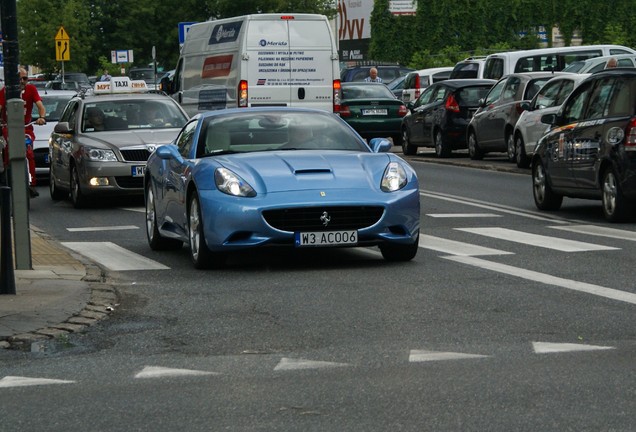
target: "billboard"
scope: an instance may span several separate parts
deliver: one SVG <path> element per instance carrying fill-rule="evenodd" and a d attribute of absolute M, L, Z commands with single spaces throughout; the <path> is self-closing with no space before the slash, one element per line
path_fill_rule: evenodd
<path fill-rule="evenodd" d="M 346 62 L 357 62 L 368 60 L 368 52 L 371 35 L 370 19 L 374 4 L 374 0 L 337 0 L 337 32 L 340 60 Z"/>

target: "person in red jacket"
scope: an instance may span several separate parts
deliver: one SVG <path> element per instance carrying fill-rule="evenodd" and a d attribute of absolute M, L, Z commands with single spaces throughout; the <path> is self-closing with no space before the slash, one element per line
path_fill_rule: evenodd
<path fill-rule="evenodd" d="M 27 71 L 23 68 L 19 68 L 21 96 L 24 102 L 24 117 L 25 131 L 25 137 L 31 138 L 31 144 L 27 146 L 26 153 L 30 178 L 29 190 L 31 197 L 35 197 L 39 195 L 35 188 L 36 183 L 35 168 L 35 162 L 32 143 L 35 141 L 35 133 L 31 124 L 32 120 L 32 112 L 34 104 L 37 108 L 39 116 L 35 123 L 39 125 L 45 124 L 46 110 L 37 89 L 34 85 L 28 83 L 28 76 Z M 0 109 L 2 112 L 2 121 L 4 125 L 2 132 L 6 141 L 7 138 L 6 115 L 6 86 L 0 92 Z M 4 163 L 6 168 L 9 160 L 8 155 L 8 150 L 4 152 L 5 158 Z"/>

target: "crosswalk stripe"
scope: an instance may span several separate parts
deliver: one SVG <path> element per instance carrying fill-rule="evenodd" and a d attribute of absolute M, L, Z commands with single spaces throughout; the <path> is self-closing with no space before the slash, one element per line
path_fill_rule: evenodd
<path fill-rule="evenodd" d="M 420 234 L 419 243 L 419 247 L 436 251 L 452 255 L 467 256 L 500 255 L 508 255 L 513 253 L 504 251 L 461 242 L 428 235 L 424 235 Z"/>
<path fill-rule="evenodd" d="M 571 232 L 603 237 L 619 239 L 631 241 L 636 241 L 636 232 L 594 225 L 570 225 L 566 226 L 549 226 L 549 228 Z"/>
<path fill-rule="evenodd" d="M 485 227 L 481 228 L 456 228 L 456 230 L 472 233 L 489 237 L 499 239 L 540 247 L 567 252 L 576 252 L 606 250 L 617 250 L 618 248 L 564 239 L 534 234 L 510 229 L 494 227 Z"/>
<path fill-rule="evenodd" d="M 508 265 L 496 263 L 474 257 L 452 256 L 445 256 L 444 259 L 446 259 L 480 268 L 497 272 L 524 279 L 586 293 L 632 304 L 636 304 L 636 294 L 605 287 L 553 276 L 546 274 L 525 269 Z"/>
<path fill-rule="evenodd" d="M 169 267 L 123 248 L 111 242 L 64 242 L 61 244 L 85 256 L 111 270 L 116 271 L 139 270 L 162 270 L 169 269 Z"/>
<path fill-rule="evenodd" d="M 72 232 L 82 232 L 105 231 L 128 230 L 139 229 L 139 227 L 134 225 L 124 225 L 122 226 L 113 226 L 91 227 L 71 228 L 67 228 L 67 231 Z"/>
<path fill-rule="evenodd" d="M 497 217 L 501 217 L 503 216 L 491 213 L 433 213 L 431 214 L 426 214 L 426 216 L 436 218 L 484 218 Z"/>

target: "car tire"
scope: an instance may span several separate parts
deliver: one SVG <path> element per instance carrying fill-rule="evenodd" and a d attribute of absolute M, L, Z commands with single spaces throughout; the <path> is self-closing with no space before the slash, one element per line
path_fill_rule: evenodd
<path fill-rule="evenodd" d="M 472 160 L 479 160 L 483 159 L 483 153 L 478 144 L 475 133 L 472 129 L 469 133 L 468 141 L 468 145 L 469 155 Z"/>
<path fill-rule="evenodd" d="M 627 220 L 632 212 L 634 205 L 630 203 L 623 193 L 614 171 L 611 167 L 605 170 L 603 174 L 601 187 L 602 197 L 602 206 L 605 219 L 611 222 L 623 222 Z"/>
<path fill-rule="evenodd" d="M 58 201 L 62 200 L 67 199 L 69 194 L 68 191 L 61 190 L 57 187 L 55 177 L 52 170 L 50 170 L 49 175 L 49 190 L 50 196 L 53 201 Z"/>
<path fill-rule="evenodd" d="M 219 268 L 223 266 L 225 262 L 226 256 L 219 253 L 211 252 L 207 246 L 204 229 L 203 217 L 198 195 L 195 191 L 189 199 L 188 208 L 188 233 L 191 259 L 195 268 L 200 269 Z"/>
<path fill-rule="evenodd" d="M 514 135 L 511 133 L 506 137 L 507 153 L 507 157 L 509 162 L 515 162 L 516 158 L 516 151 Z"/>
<path fill-rule="evenodd" d="M 402 144 L 401 142 L 402 150 L 404 155 L 415 155 L 417 152 L 417 146 L 412 146 L 414 145 L 410 144 L 410 140 L 408 130 L 405 126 L 402 131 Z"/>
<path fill-rule="evenodd" d="M 541 210 L 558 210 L 561 206 L 563 200 L 563 196 L 558 194 L 553 191 L 550 185 L 542 162 L 539 160 L 533 165 L 532 172 L 533 194 L 536 207 Z"/>
<path fill-rule="evenodd" d="M 439 158 L 448 158 L 451 154 L 451 149 L 448 144 L 444 142 L 443 137 L 442 131 L 438 127 L 435 131 L 433 139 L 436 156 Z"/>
<path fill-rule="evenodd" d="M 518 168 L 528 168 L 529 164 L 529 159 L 525 150 L 525 146 L 522 135 L 519 133 L 515 140 L 515 154 L 516 164 Z"/>
<path fill-rule="evenodd" d="M 382 256 L 386 261 L 395 262 L 403 262 L 412 260 L 417 254 L 419 247 L 419 231 L 415 241 L 411 244 L 403 245 L 405 244 L 396 244 L 386 243 L 379 246 Z"/>
<path fill-rule="evenodd" d="M 79 179 L 79 175 L 76 166 L 72 164 L 71 168 L 70 179 L 70 194 L 72 203 L 75 208 L 82 208 L 86 207 L 87 199 L 84 195 L 81 190 Z"/>
<path fill-rule="evenodd" d="M 150 184 L 149 183 L 146 188 L 145 199 L 146 224 L 146 232 L 149 245 L 152 250 L 177 250 L 183 247 L 183 242 L 176 239 L 166 238 L 161 235 L 158 230 L 154 192 Z"/>

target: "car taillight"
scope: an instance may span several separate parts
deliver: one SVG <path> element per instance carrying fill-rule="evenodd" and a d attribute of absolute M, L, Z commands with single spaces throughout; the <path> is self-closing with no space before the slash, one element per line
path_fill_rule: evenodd
<path fill-rule="evenodd" d="M 455 98 L 452 94 L 447 98 L 445 105 L 445 109 L 453 112 L 458 113 L 460 112 L 460 108 L 458 103 Z"/>
<path fill-rule="evenodd" d="M 626 151 L 636 151 L 636 117 L 633 117 L 626 128 L 625 150 Z"/>
<path fill-rule="evenodd" d="M 420 92 L 420 79 L 419 75 L 416 75 L 415 80 L 415 92 L 414 99 L 415 99 L 419 98 Z"/>
<path fill-rule="evenodd" d="M 520 115 L 524 110 L 524 109 L 521 102 L 519 102 L 515 104 L 516 113 Z"/>
<path fill-rule="evenodd" d="M 405 105 L 401 105 L 398 110 L 398 114 L 400 117 L 404 117 L 408 112 L 408 110 L 406 106 Z"/>
<path fill-rule="evenodd" d="M 338 114 L 341 110 L 341 81 L 339 80 L 334 80 L 333 83 L 333 112 Z"/>
<path fill-rule="evenodd" d="M 351 112 L 349 107 L 346 105 L 341 105 L 339 108 L 339 112 L 341 117 L 349 117 L 351 116 Z"/>
<path fill-rule="evenodd" d="M 239 82 L 238 89 L 238 94 L 237 103 L 238 107 L 248 107 L 248 84 L 246 80 L 242 80 Z"/>

